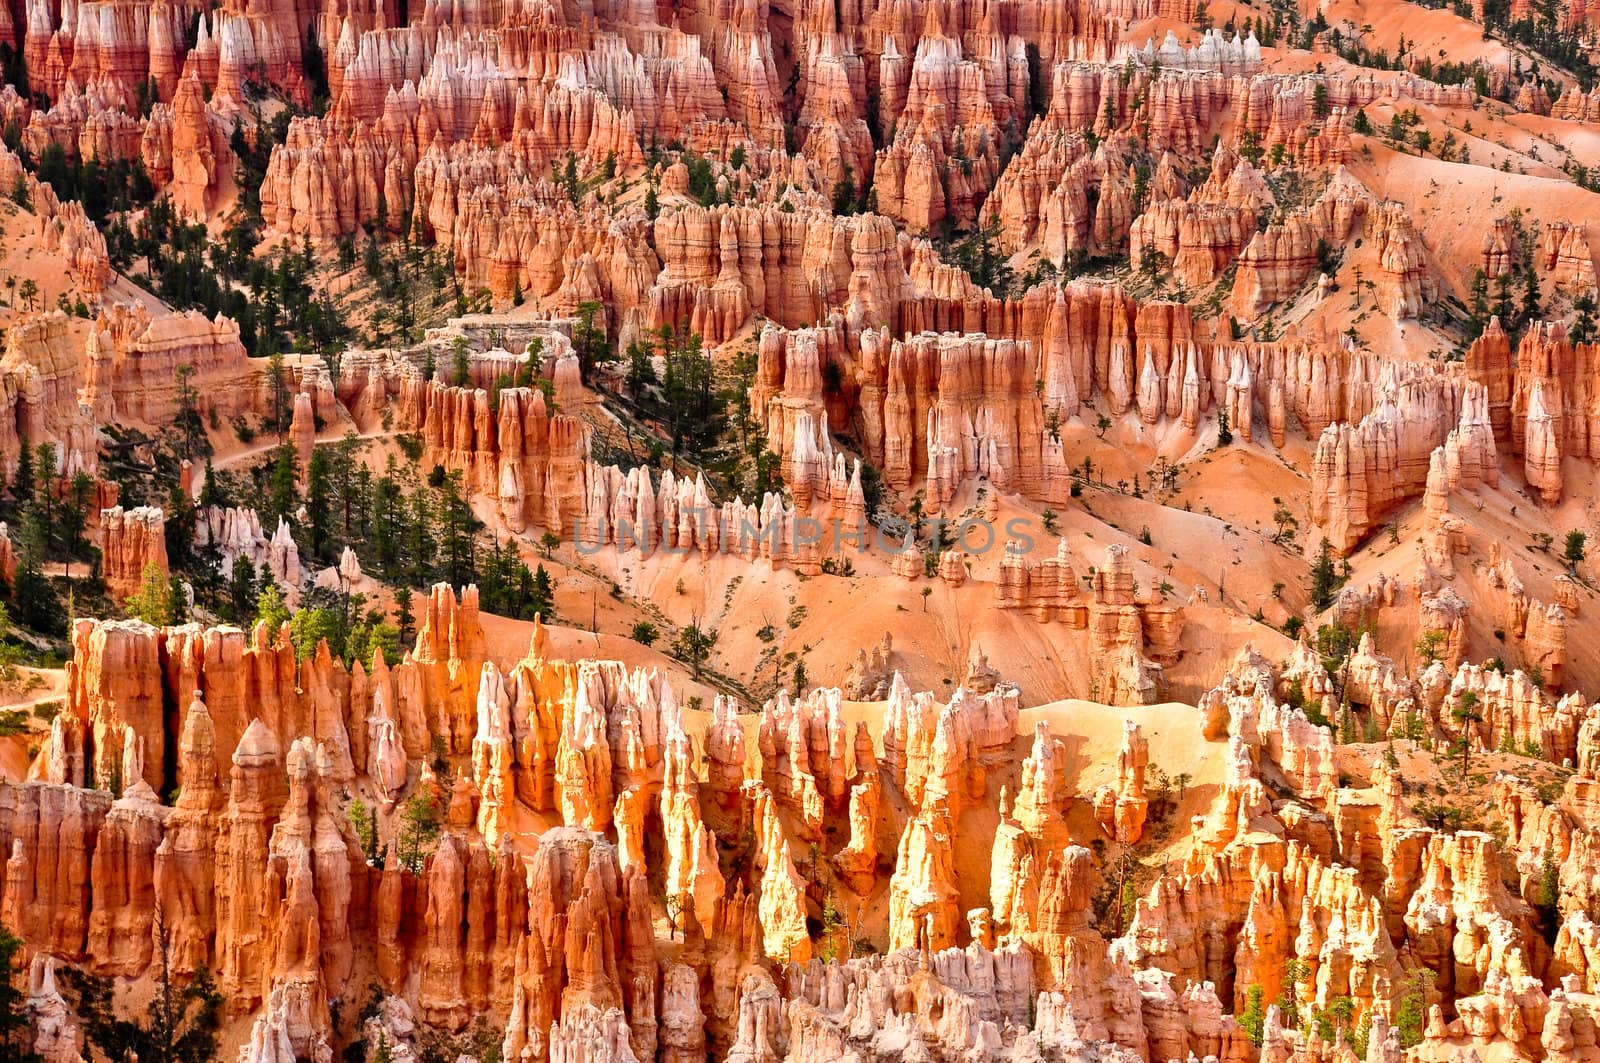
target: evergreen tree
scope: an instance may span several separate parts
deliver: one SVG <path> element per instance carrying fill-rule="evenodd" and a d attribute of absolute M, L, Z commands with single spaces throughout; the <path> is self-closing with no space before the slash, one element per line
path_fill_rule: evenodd
<path fill-rule="evenodd" d="M 156 563 L 152 562 L 145 565 L 139 586 L 126 602 L 124 607 L 129 617 L 141 620 L 153 626 L 162 627 L 172 622 L 171 598 L 168 580 Z"/>
<path fill-rule="evenodd" d="M 1534 896 L 1534 907 L 1539 919 L 1540 930 L 1548 945 L 1554 945 L 1562 921 L 1559 904 L 1561 894 L 1559 868 L 1555 861 L 1553 847 L 1547 844 L 1541 863 L 1540 873 Z"/>
<path fill-rule="evenodd" d="M 1494 310 L 1503 325 L 1509 329 L 1516 327 L 1515 309 L 1512 292 L 1512 279 L 1509 272 L 1502 272 L 1495 280 L 1495 297 Z"/>
<path fill-rule="evenodd" d="M 63 988 L 76 998 L 74 1009 L 87 1040 L 108 1063 L 210 1063 L 216 1059 L 223 998 L 217 990 L 208 968 L 201 964 L 187 986 L 175 986 L 170 965 L 170 938 L 161 909 L 156 908 L 155 933 L 158 960 L 155 991 L 142 1022 L 117 1017 L 112 982 L 71 967 L 63 969 Z"/>
<path fill-rule="evenodd" d="M 21 503 L 32 501 L 35 489 L 35 478 L 32 449 L 25 435 L 20 442 L 17 470 L 11 485 L 11 496 L 14 501 Z"/>
<path fill-rule="evenodd" d="M 426 858 L 441 833 L 442 817 L 437 800 L 431 792 L 423 790 L 410 797 L 402 808 L 400 825 L 396 837 L 396 854 L 402 867 L 414 874 L 420 874 L 426 862 Z"/>
<path fill-rule="evenodd" d="M 190 619 L 189 598 L 183 582 L 178 575 L 174 574 L 168 578 L 167 593 L 167 606 L 168 622 L 172 624 L 185 624 Z"/>
<path fill-rule="evenodd" d="M 69 619 L 65 607 L 41 569 L 37 560 L 24 558 L 19 560 L 12 589 L 12 618 L 20 626 L 51 636 L 65 636 Z"/>
<path fill-rule="evenodd" d="M 697 621 L 681 629 L 674 643 L 674 652 L 681 659 L 690 664 L 693 676 L 698 679 L 704 664 L 708 658 L 718 639 L 718 632 L 711 629 L 702 629 Z"/>
<path fill-rule="evenodd" d="M 297 508 L 299 499 L 296 478 L 297 453 L 293 445 L 286 442 L 277 447 L 271 473 L 270 492 L 268 502 L 268 514 L 274 527 L 279 519 L 291 517 Z"/>
<path fill-rule="evenodd" d="M 444 579 L 454 586 L 463 586 L 476 580 L 475 535 L 483 526 L 472 513 L 470 505 L 461 491 L 462 474 L 458 471 L 447 476 L 440 490 L 439 513 L 439 543 L 444 565 Z"/>
<path fill-rule="evenodd" d="M 433 561 L 437 554 L 438 542 L 434 533 L 435 526 L 433 513 L 425 493 L 418 489 L 411 498 L 411 519 L 407 521 L 404 552 L 407 582 L 413 586 L 425 586 L 430 582 L 434 569 Z"/>
<path fill-rule="evenodd" d="M 222 611 L 225 618 L 238 625 L 248 625 L 252 622 L 259 595 L 258 584 L 253 566 L 247 558 L 241 556 L 235 559 L 228 582 L 228 595 Z"/>
<path fill-rule="evenodd" d="M 1488 300 L 1488 287 L 1486 273 L 1480 268 L 1475 273 L 1471 289 L 1471 315 L 1469 319 L 1469 338 L 1475 338 L 1483 332 L 1487 325 L 1490 314 Z"/>
<path fill-rule="evenodd" d="M 1217 434 L 1217 447 L 1224 447 L 1230 445 L 1233 440 L 1233 436 L 1229 423 L 1226 407 L 1219 407 L 1218 411 Z"/>
<path fill-rule="evenodd" d="M 1525 324 L 1533 322 L 1540 318 L 1542 311 L 1542 301 L 1538 279 L 1531 265 L 1524 273 L 1523 281 L 1524 286 L 1521 310 L 1521 321 Z"/>
<path fill-rule="evenodd" d="M 701 454 L 719 438 L 725 426 L 725 412 L 714 387 L 714 367 L 698 333 L 673 331 L 665 325 L 662 330 L 665 370 L 661 385 L 661 413 L 671 438 L 674 457 L 685 450 L 696 455 Z"/>
<path fill-rule="evenodd" d="M 307 660 L 315 654 L 320 644 L 326 641 L 331 651 L 337 656 L 343 656 L 346 635 L 340 614 L 332 609 L 319 606 L 301 607 L 290 617 L 290 637 L 298 659 Z"/>
<path fill-rule="evenodd" d="M 407 512 L 402 492 L 394 474 L 394 460 L 391 455 L 386 472 L 375 480 L 372 487 L 370 553 L 379 573 L 388 581 L 398 578 Z"/>
<path fill-rule="evenodd" d="M 844 175 L 834 186 L 832 193 L 832 207 L 834 215 L 850 215 L 857 212 L 857 191 L 850 168 L 847 165 Z"/>
<path fill-rule="evenodd" d="M 1238 1024 L 1252 1044 L 1258 1046 L 1262 1043 L 1265 1014 L 1264 999 L 1264 991 L 1260 985 L 1251 985 L 1246 992 L 1246 1009 L 1237 1018 Z"/>
<path fill-rule="evenodd" d="M 596 323 L 603 309 L 602 304 L 596 301 L 585 301 L 578 304 L 572 335 L 572 346 L 579 359 L 580 374 L 584 383 L 588 383 L 595 370 L 599 365 L 615 360 L 615 356 L 611 351 L 602 324 Z"/>
<path fill-rule="evenodd" d="M 269 381 L 272 387 L 271 424 L 276 429 L 280 443 L 283 439 L 288 425 L 288 399 L 283 356 L 281 352 L 275 351 L 269 356 Z M 368 240 L 369 253 L 376 254 L 376 243 Z"/>
<path fill-rule="evenodd" d="M 515 381 L 515 386 L 522 388 L 528 388 L 533 387 L 536 376 L 542 367 L 543 357 L 544 341 L 542 337 L 535 337 L 527 344 L 526 357 L 520 366 Z"/>
<path fill-rule="evenodd" d="M 1329 540 L 1324 538 L 1321 542 L 1316 560 L 1312 568 L 1311 600 L 1318 611 L 1328 608 L 1338 587 L 1338 577 Z"/>
<path fill-rule="evenodd" d="M 1585 559 L 1586 553 L 1587 533 L 1579 529 L 1572 529 L 1565 535 L 1563 558 L 1567 563 L 1571 571 L 1576 575 L 1576 566 Z"/>
<path fill-rule="evenodd" d="M 198 513 L 188 494 L 175 480 L 168 490 L 164 531 L 165 546 L 170 566 L 179 568 L 188 566 L 191 560 L 198 527 Z"/>
<path fill-rule="evenodd" d="M 658 382 L 653 362 L 651 347 L 636 339 L 628 347 L 628 368 L 624 386 L 636 404 L 644 405 L 649 397 L 649 389 L 654 387 Z"/>
<path fill-rule="evenodd" d="M 333 554 L 329 523 L 331 503 L 330 472 L 330 457 L 327 448 L 318 447 L 313 450 L 307 473 L 306 508 L 310 553 L 313 559 L 323 561 L 331 559 Z"/>
<path fill-rule="evenodd" d="M 532 616 L 541 616 L 547 621 L 553 620 L 556 615 L 553 581 L 543 565 L 539 564 L 532 575 L 531 584 L 527 591 L 527 615 Z"/>
<path fill-rule="evenodd" d="M 395 622 L 399 637 L 402 643 L 408 642 L 414 627 L 414 616 L 412 610 L 413 593 L 411 588 L 402 586 L 394 592 L 395 612 Z"/>
<path fill-rule="evenodd" d="M 569 151 L 565 161 L 562 178 L 562 183 L 566 189 L 569 200 L 575 206 L 579 203 L 581 192 L 581 187 L 578 176 L 576 155 Z"/>
<path fill-rule="evenodd" d="M 269 639 L 275 639 L 282 626 L 290 621 L 291 613 L 283 601 L 278 586 L 269 578 L 263 578 L 263 588 L 257 598 L 255 614 L 255 624 L 266 623 Z"/>
<path fill-rule="evenodd" d="M 89 545 L 84 535 L 90 516 L 90 508 L 95 498 L 95 481 L 90 475 L 81 469 L 70 479 L 66 500 L 62 510 L 61 533 L 64 550 L 69 559 L 83 556 Z"/>
<path fill-rule="evenodd" d="M 1395 1024 L 1402 1048 L 1413 1048 L 1423 1040 L 1430 1000 L 1430 992 L 1435 976 L 1433 971 L 1423 967 L 1416 967 L 1405 978 L 1399 1004 L 1395 1013 Z"/>
<path fill-rule="evenodd" d="M 16 986 L 18 974 L 15 970 L 23 949 L 23 942 L 6 928 L 0 925 L 0 969 L 5 975 L 0 984 L 0 1058 L 11 1063 L 39 1063 L 41 1057 L 32 1050 L 32 1040 L 26 1003 L 26 992 Z M 21 976 L 25 981 L 27 976 L 24 971 Z"/>
<path fill-rule="evenodd" d="M 36 521 L 42 549 L 45 556 L 53 556 L 59 534 L 59 504 L 51 483 L 55 474 L 57 455 L 55 445 L 43 442 L 37 447 L 35 462 L 41 478 L 35 487 L 31 509 Z"/>
<path fill-rule="evenodd" d="M 204 423 L 198 407 L 199 393 L 192 381 L 196 371 L 192 364 L 185 364 L 177 367 L 174 374 L 177 385 L 178 410 L 174 420 L 174 426 L 180 434 L 183 443 L 182 456 L 192 461 L 197 455 L 209 456 L 212 448 L 206 435 Z"/>
<path fill-rule="evenodd" d="M 1592 294 L 1586 291 L 1573 300 L 1574 321 L 1569 330 L 1569 342 L 1576 344 L 1593 342 L 1596 335 L 1596 302 Z"/>

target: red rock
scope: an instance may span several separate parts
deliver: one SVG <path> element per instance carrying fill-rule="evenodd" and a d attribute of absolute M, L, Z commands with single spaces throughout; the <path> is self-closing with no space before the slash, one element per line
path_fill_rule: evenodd
<path fill-rule="evenodd" d="M 162 510 L 154 507 L 140 507 L 125 511 L 120 506 L 102 511 L 100 518 L 100 546 L 102 557 L 102 573 L 109 594 L 118 599 L 125 599 L 137 591 L 144 579 L 146 570 L 153 567 L 164 583 L 169 574 L 165 537 L 165 522 Z"/>

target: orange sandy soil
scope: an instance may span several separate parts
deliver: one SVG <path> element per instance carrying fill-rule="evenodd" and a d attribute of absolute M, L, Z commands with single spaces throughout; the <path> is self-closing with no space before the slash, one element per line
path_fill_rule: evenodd
<path fill-rule="evenodd" d="M 38 293 L 33 302 L 34 307 L 45 310 L 56 308 L 59 296 L 65 294 L 70 305 L 83 296 L 62 264 L 60 253 L 40 251 L 36 217 L 19 207 L 5 190 L 0 192 L 0 329 L 6 329 L 29 308 L 18 294 L 22 283 L 31 279 L 38 286 Z M 101 297 L 106 306 L 117 302 L 141 303 L 154 310 L 165 307 L 159 300 L 119 274 L 113 273 L 111 282 Z M 72 318 L 73 337 L 80 350 L 90 325 L 88 319 Z"/>
<path fill-rule="evenodd" d="M 19 678 L 9 683 L 0 683 L 0 710 L 23 710 L 31 713 L 42 703 L 62 701 L 66 697 L 67 677 L 65 669 L 43 669 L 24 667 L 18 669 Z M 28 720 L 28 732 L 0 737 L 0 782 L 19 782 L 24 780 L 40 737 L 49 730 L 49 722 L 31 715 Z"/>

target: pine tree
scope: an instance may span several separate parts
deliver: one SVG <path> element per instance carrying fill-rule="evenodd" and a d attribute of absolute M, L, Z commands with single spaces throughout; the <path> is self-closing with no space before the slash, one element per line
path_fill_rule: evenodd
<path fill-rule="evenodd" d="M 271 475 L 268 513 L 274 525 L 278 519 L 291 517 L 298 505 L 298 491 L 296 481 L 297 454 L 293 445 L 286 442 L 278 446 Z"/>
<path fill-rule="evenodd" d="M 334 553 L 330 527 L 331 492 L 330 487 L 330 463 L 329 450 L 319 447 L 313 449 L 307 472 L 306 510 L 310 539 L 310 553 L 313 559 L 324 561 L 331 559 Z"/>
<path fill-rule="evenodd" d="M 570 202 L 575 206 L 579 203 L 581 191 L 577 169 L 577 162 L 575 154 L 569 152 L 567 156 L 563 171 L 562 182 L 566 189 Z"/>
<path fill-rule="evenodd" d="M 1503 272 L 1495 278 L 1495 313 L 1505 327 L 1512 328 L 1516 325 L 1515 309 L 1512 293 L 1512 279 L 1509 272 Z"/>
<path fill-rule="evenodd" d="M 440 489 L 439 514 L 440 536 L 440 549 L 445 565 L 444 578 L 453 585 L 462 586 L 474 582 L 477 574 L 475 550 L 475 538 L 482 525 L 475 517 L 461 490 L 461 472 L 452 472 L 446 478 Z"/>
<path fill-rule="evenodd" d="M 1265 1014 L 1264 999 L 1264 991 L 1260 985 L 1251 985 L 1246 991 L 1246 1008 L 1237 1018 L 1238 1024 L 1252 1044 L 1258 1046 L 1262 1043 Z"/>
<path fill-rule="evenodd" d="M 164 540 L 170 566 L 185 567 L 190 563 L 198 525 L 198 513 L 187 492 L 175 480 L 169 488 L 164 529 Z"/>
<path fill-rule="evenodd" d="M 193 459 L 197 453 L 208 456 L 211 450 L 198 404 L 200 391 L 191 383 L 196 370 L 192 364 L 185 364 L 177 367 L 174 372 L 177 388 L 178 409 L 173 424 L 179 430 L 183 443 L 183 457 Z"/>
<path fill-rule="evenodd" d="M 271 418 L 281 443 L 288 425 L 287 390 L 285 378 L 283 354 L 275 350 L 269 357 L 269 378 L 272 388 Z M 376 255 L 377 251 L 376 243 L 369 239 L 368 248 L 368 255 Z"/>
<path fill-rule="evenodd" d="M 702 629 L 697 621 L 681 629 L 674 643 L 674 652 L 681 659 L 689 663 L 694 677 L 698 680 L 703 665 L 709 657 L 718 639 L 718 632 L 711 629 Z"/>
<path fill-rule="evenodd" d="M 142 1063 L 214 1063 L 223 1002 L 207 966 L 198 966 L 187 986 L 175 986 L 170 965 L 170 936 L 160 906 L 155 917 L 157 964 L 155 991 L 142 1021 L 118 1018 L 113 998 L 113 982 L 73 968 L 63 969 L 63 988 L 76 999 L 74 1008 L 87 1042 L 109 1063 L 128 1063 L 135 1058 Z"/>
<path fill-rule="evenodd" d="M 335 656 L 343 656 L 347 636 L 339 613 L 330 608 L 318 607 L 302 607 L 290 617 L 290 637 L 298 659 L 306 660 L 315 655 L 319 646 L 325 641 Z"/>
<path fill-rule="evenodd" d="M 1593 296 L 1586 291 L 1573 300 L 1574 321 L 1569 330 L 1569 342 L 1576 344 L 1593 342 L 1596 334 L 1596 302 Z"/>
<path fill-rule="evenodd" d="M 86 471 L 78 470 L 69 483 L 67 498 L 62 513 L 62 535 L 64 550 L 69 558 L 82 555 L 88 545 L 84 533 L 88 525 L 90 511 L 95 495 L 95 481 Z"/>
<path fill-rule="evenodd" d="M 58 526 L 59 508 L 52 482 L 55 474 L 57 455 L 55 445 L 43 442 L 37 447 L 35 461 L 40 478 L 35 488 L 31 510 L 38 523 L 41 547 L 46 557 L 53 555 L 59 532 Z"/>
<path fill-rule="evenodd" d="M 1219 407 L 1218 413 L 1217 436 L 1217 447 L 1224 447 L 1230 445 L 1234 439 L 1229 423 L 1226 407 Z"/>
<path fill-rule="evenodd" d="M 544 566 L 539 564 L 533 574 L 528 594 L 528 616 L 541 616 L 547 621 L 553 620 L 556 614 L 553 582 Z"/>
<path fill-rule="evenodd" d="M 167 608 L 168 622 L 173 625 L 186 623 L 190 618 L 190 614 L 188 595 L 183 582 L 178 575 L 174 574 L 169 577 L 167 588 Z"/>
<path fill-rule="evenodd" d="M 1328 608 L 1338 587 L 1338 579 L 1329 540 L 1324 538 L 1321 542 L 1316 560 L 1312 569 L 1311 600 L 1318 611 Z"/>
<path fill-rule="evenodd" d="M 377 818 L 375 812 L 359 797 L 355 797 L 351 802 L 347 811 L 347 816 L 357 837 L 368 866 L 376 868 L 382 868 L 383 858 L 380 849 Z"/>
<path fill-rule="evenodd" d="M 255 624 L 265 623 L 269 639 L 275 639 L 282 626 L 290 620 L 291 615 L 276 584 L 269 578 L 264 581 L 264 586 L 257 599 L 255 614 Z"/>
<path fill-rule="evenodd" d="M 1525 272 L 1523 277 L 1524 287 L 1521 311 L 1521 319 L 1524 324 L 1538 320 L 1542 312 L 1542 301 L 1538 279 L 1531 265 Z"/>
<path fill-rule="evenodd" d="M 1471 315 L 1469 319 L 1469 338 L 1475 338 L 1482 333 L 1487 326 L 1489 315 L 1487 276 L 1481 268 L 1475 272 L 1471 290 Z"/>
<path fill-rule="evenodd" d="M 543 363 L 544 341 L 542 337 L 535 337 L 527 344 L 526 357 L 519 368 L 515 381 L 515 386 L 522 388 L 533 388 L 536 376 Z"/>
<path fill-rule="evenodd" d="M 32 449 L 25 435 L 20 442 L 17 469 L 11 485 L 11 498 L 20 503 L 27 502 L 33 499 L 35 488 L 35 478 Z"/>
<path fill-rule="evenodd" d="M 396 837 L 396 854 L 402 867 L 414 874 L 420 874 L 430 851 L 441 830 L 441 815 L 437 800 L 431 792 L 424 790 L 410 797 L 402 808 L 400 825 Z"/>
<path fill-rule="evenodd" d="M 587 384 L 597 366 L 616 359 L 609 347 L 600 315 L 603 310 L 602 304 L 596 301 L 585 301 L 578 304 L 575 314 L 576 318 L 572 333 L 572 346 L 579 359 L 581 379 Z"/>
<path fill-rule="evenodd" d="M 248 558 L 242 556 L 235 559 L 228 583 L 228 593 L 224 610 L 225 618 L 239 625 L 247 625 L 251 623 L 258 600 L 259 590 L 254 569 Z"/>
<path fill-rule="evenodd" d="M 1395 1015 L 1395 1024 L 1402 1048 L 1411 1048 L 1422 1043 L 1429 1006 L 1430 991 L 1435 977 L 1434 972 L 1424 967 L 1416 967 L 1406 977 L 1402 993 Z"/>
<path fill-rule="evenodd" d="M 856 213 L 857 197 L 857 192 L 850 169 L 846 167 L 845 174 L 835 185 L 832 192 L 832 210 L 835 215 L 850 215 Z"/>
<path fill-rule="evenodd" d="M 41 1057 L 33 1051 L 25 992 L 16 986 L 17 973 L 14 969 L 23 948 L 23 942 L 6 928 L 0 925 L 0 969 L 5 975 L 0 984 L 0 1059 L 17 1063 L 39 1063 Z"/>
<path fill-rule="evenodd" d="M 411 586 L 424 586 L 431 581 L 438 549 L 438 543 L 434 531 L 436 524 L 433 512 L 425 492 L 419 490 L 412 495 L 410 520 L 406 523 L 404 552 L 406 580 Z"/>
<path fill-rule="evenodd" d="M 414 616 L 412 610 L 413 593 L 411 588 L 402 586 L 395 591 L 394 596 L 396 626 L 402 643 L 408 642 L 414 626 Z"/>
<path fill-rule="evenodd" d="M 37 559 L 25 557 L 19 560 L 12 589 L 12 618 L 20 626 L 48 635 L 61 636 L 66 634 L 68 619 L 66 611 L 49 580 L 45 577 Z"/>
<path fill-rule="evenodd" d="M 1534 896 L 1534 906 L 1539 918 L 1541 932 L 1548 944 L 1554 944 L 1561 922 L 1561 915 L 1559 907 L 1560 895 L 1560 881 L 1559 868 L 1554 859 L 1553 846 L 1547 845 L 1541 862 L 1540 874 Z"/>
<path fill-rule="evenodd" d="M 165 626 L 172 622 L 170 590 L 167 577 L 156 563 L 152 562 L 146 565 L 142 573 L 140 585 L 124 604 L 127 614 L 132 618 L 141 620 L 155 627 Z"/>

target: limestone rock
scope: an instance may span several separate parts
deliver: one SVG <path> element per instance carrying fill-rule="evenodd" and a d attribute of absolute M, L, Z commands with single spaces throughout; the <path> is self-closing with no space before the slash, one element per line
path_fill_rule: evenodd
<path fill-rule="evenodd" d="M 100 547 L 102 555 L 102 572 L 108 591 L 114 598 L 125 599 L 139 589 L 147 569 L 154 571 L 164 586 L 169 574 L 165 537 L 165 517 L 161 509 L 154 507 L 139 507 L 124 511 L 120 506 L 102 511 L 100 518 Z"/>

